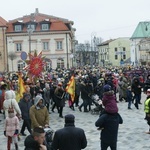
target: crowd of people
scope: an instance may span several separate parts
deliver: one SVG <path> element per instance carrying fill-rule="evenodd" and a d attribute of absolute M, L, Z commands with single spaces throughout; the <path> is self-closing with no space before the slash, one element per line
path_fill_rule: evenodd
<path fill-rule="evenodd" d="M 26 127 L 30 134 L 25 141 L 26 150 L 32 149 L 30 146 L 35 146 L 35 149 L 46 150 L 46 146 L 44 146 L 44 132 L 43 128 L 49 127 L 50 114 L 57 111 L 60 118 L 63 118 L 63 109 L 67 102 L 72 111 L 76 110 L 87 113 L 87 112 L 91 111 L 91 107 L 93 103 L 92 95 L 96 94 L 102 102 L 104 110 L 100 115 L 99 119 L 95 122 L 95 126 L 100 130 L 102 130 L 101 135 L 101 149 L 106 150 L 110 146 L 112 150 L 117 150 L 117 139 L 118 127 L 123 121 L 118 111 L 117 103 L 123 101 L 127 102 L 127 108 L 132 110 L 132 103 L 138 110 L 141 103 L 141 95 L 143 91 L 148 96 L 145 105 L 145 110 L 147 123 L 150 125 L 150 102 L 149 98 L 150 84 L 150 74 L 147 75 L 145 79 L 141 74 L 135 74 L 130 79 L 125 68 L 101 68 L 97 67 L 93 68 L 87 67 L 82 68 L 60 69 L 52 70 L 48 72 L 44 72 L 42 77 L 41 77 L 36 80 L 29 78 L 25 72 L 22 72 L 22 79 L 24 80 L 25 90 L 21 99 L 17 100 L 16 96 L 19 89 L 18 78 L 17 73 L 4 75 L 0 83 L 0 113 L 3 113 L 5 117 L 5 126 L 4 135 L 8 138 L 7 149 L 10 150 L 12 140 L 14 141 L 16 150 L 18 150 L 18 142 L 19 136 L 26 136 L 25 131 Z M 74 122 L 75 116 L 69 115 L 65 117 L 65 125 L 64 129 L 55 132 L 54 139 L 52 145 L 53 149 L 70 150 L 71 144 L 71 134 L 77 138 L 74 150 L 82 149 L 87 146 L 87 140 L 83 130 L 74 126 Z M 71 96 L 66 90 L 67 85 L 72 75 L 75 77 L 75 94 L 74 101 L 71 100 Z M 112 133 L 112 139 L 108 140 L 108 129 L 113 128 Z M 70 145 L 65 144 L 66 139 L 70 141 Z M 24 120 L 22 125 L 20 128 L 20 119 Z M 111 122 L 116 122 L 116 124 L 110 126 Z M 117 99 L 116 93 L 119 93 L 119 99 Z M 33 141 L 33 144 L 27 144 Z M 64 141 L 59 138 L 63 137 Z M 149 130 L 148 134 L 150 134 Z"/>

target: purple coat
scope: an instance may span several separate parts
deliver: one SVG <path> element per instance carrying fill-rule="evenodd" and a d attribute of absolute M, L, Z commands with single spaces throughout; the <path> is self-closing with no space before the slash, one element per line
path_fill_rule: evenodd
<path fill-rule="evenodd" d="M 117 113 L 118 111 L 117 103 L 116 102 L 116 98 L 113 91 L 107 91 L 109 92 L 104 92 L 103 95 L 102 102 L 105 108 L 105 111 L 109 113 Z"/>

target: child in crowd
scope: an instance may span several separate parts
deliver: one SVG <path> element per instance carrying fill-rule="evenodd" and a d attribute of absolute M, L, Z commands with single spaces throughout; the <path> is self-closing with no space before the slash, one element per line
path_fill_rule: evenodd
<path fill-rule="evenodd" d="M 103 88 L 104 94 L 103 92 L 102 103 L 104 107 L 104 109 L 100 115 L 100 117 L 105 114 L 107 114 L 113 116 L 117 115 L 118 113 L 118 108 L 115 94 L 114 93 L 114 92 L 109 84 L 106 84 Z M 104 130 L 102 129 L 104 128 L 100 127 L 96 130 Z"/>
<path fill-rule="evenodd" d="M 118 113 L 118 109 L 117 104 L 116 97 L 113 90 L 112 90 L 110 85 L 106 84 L 103 89 L 104 93 L 103 94 L 102 101 L 103 105 L 105 108 L 104 109 L 106 113 L 115 114 L 113 113 Z"/>
<path fill-rule="evenodd" d="M 128 109 L 131 109 L 132 99 L 133 101 L 133 95 L 131 90 L 131 86 L 128 86 L 127 91 L 127 99 L 128 105 Z"/>
<path fill-rule="evenodd" d="M 7 150 L 11 150 L 11 145 L 12 141 L 14 142 L 15 146 L 15 150 L 18 150 L 18 141 L 19 125 L 19 121 L 18 117 L 14 114 L 14 110 L 13 108 L 9 108 L 8 111 L 8 117 L 6 117 L 4 127 L 4 135 L 8 138 L 7 141 Z"/>

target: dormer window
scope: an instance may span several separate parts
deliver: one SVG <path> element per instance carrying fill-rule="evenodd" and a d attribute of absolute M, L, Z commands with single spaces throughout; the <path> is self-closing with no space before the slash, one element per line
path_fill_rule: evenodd
<path fill-rule="evenodd" d="M 44 24 L 41 25 L 41 29 L 44 30 L 49 30 L 49 24 L 44 23 Z"/>
<path fill-rule="evenodd" d="M 35 31 L 35 25 L 33 24 L 30 25 L 30 23 L 27 27 L 27 29 L 32 29 L 32 31 Z"/>
<path fill-rule="evenodd" d="M 16 32 L 18 32 L 22 31 L 22 25 L 15 25 L 15 28 L 14 28 Z"/>

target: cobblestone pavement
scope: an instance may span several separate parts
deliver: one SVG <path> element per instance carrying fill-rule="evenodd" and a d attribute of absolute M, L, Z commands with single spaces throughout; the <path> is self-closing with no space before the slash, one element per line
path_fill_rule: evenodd
<path fill-rule="evenodd" d="M 144 119 L 145 116 L 144 111 L 144 106 L 143 104 L 139 106 L 139 110 L 137 110 L 132 104 L 132 110 L 128 110 L 127 107 L 127 103 L 125 102 L 120 102 L 119 104 L 118 102 L 119 112 L 122 117 L 124 122 L 123 124 L 119 126 L 118 141 L 117 146 L 118 144 L 118 150 L 150 150 L 150 135 L 149 135 L 144 132 L 148 131 L 148 126 L 145 120 Z M 84 149 L 87 150 L 98 150 L 100 149 L 99 142 L 100 144 L 99 136 L 100 138 L 100 133 L 96 128 L 94 124 L 98 117 L 98 115 L 92 115 L 89 111 L 88 113 L 80 112 L 77 107 L 76 109 L 75 107 L 75 111 L 73 111 L 69 108 L 67 102 L 63 112 L 63 116 L 64 115 L 71 113 L 75 115 L 75 125 L 78 127 L 83 128 L 87 137 L 88 143 L 87 148 Z M 62 128 L 64 125 L 64 120 L 63 118 L 59 118 L 58 115 L 57 111 L 55 109 L 55 112 L 50 114 L 50 125 L 52 129 L 56 130 Z M 0 123 L 0 150 L 6 150 L 7 140 L 6 142 L 6 137 L 3 136 L 3 127 L 4 121 L 2 113 L 0 116 L 0 120 L 2 120 Z M 24 150 L 24 141 L 25 137 L 21 137 L 21 141 L 19 141 L 19 150 Z M 144 93 L 143 95 L 142 93 L 142 103 L 144 103 L 145 97 Z M 12 149 L 15 149 L 12 145 Z M 25 132 L 28 134 L 27 130 Z"/>

